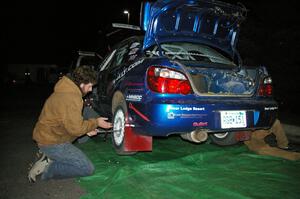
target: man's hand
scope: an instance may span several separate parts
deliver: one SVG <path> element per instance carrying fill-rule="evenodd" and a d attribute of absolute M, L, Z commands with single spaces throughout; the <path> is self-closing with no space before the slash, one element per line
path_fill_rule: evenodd
<path fill-rule="evenodd" d="M 97 130 L 96 129 L 94 130 L 87 133 L 87 134 L 89 137 L 97 135 Z"/>
<path fill-rule="evenodd" d="M 107 118 L 99 117 L 98 119 L 97 117 L 97 123 L 99 127 L 106 129 L 112 128 L 112 123 L 105 121 L 109 119 Z"/>

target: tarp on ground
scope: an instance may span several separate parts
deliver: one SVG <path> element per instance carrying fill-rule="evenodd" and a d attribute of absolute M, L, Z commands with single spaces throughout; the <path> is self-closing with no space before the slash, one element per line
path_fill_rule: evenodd
<path fill-rule="evenodd" d="M 118 156 L 113 149 L 110 140 L 104 142 L 102 137 L 98 136 L 84 144 L 78 145 L 88 156 L 94 164 L 96 169 L 93 176 L 78 178 L 79 184 L 86 190 L 87 194 L 81 197 L 84 199 L 97 199 L 101 198 L 116 199 L 169 199 L 220 198 L 224 199 L 259 198 L 300 198 L 300 161 L 292 161 L 274 157 L 257 155 L 250 151 L 243 145 L 239 145 L 228 147 L 222 147 L 207 143 L 199 144 L 195 144 L 184 141 L 179 137 L 172 136 L 167 139 L 153 139 L 153 152 L 140 152 L 132 156 Z"/>

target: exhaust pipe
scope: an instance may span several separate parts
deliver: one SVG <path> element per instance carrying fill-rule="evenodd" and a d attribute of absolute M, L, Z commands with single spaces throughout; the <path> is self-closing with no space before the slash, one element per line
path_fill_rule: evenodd
<path fill-rule="evenodd" d="M 208 136 L 207 132 L 205 131 L 198 130 L 197 132 L 196 130 L 189 133 L 184 133 L 179 135 L 184 139 L 192 142 L 199 143 L 203 142 L 207 140 Z"/>

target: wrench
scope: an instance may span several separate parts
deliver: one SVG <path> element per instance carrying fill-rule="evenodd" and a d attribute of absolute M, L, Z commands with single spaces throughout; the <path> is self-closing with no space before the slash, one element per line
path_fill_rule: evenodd
<path fill-rule="evenodd" d="M 108 133 L 119 132 L 121 131 L 121 129 L 117 130 L 104 130 L 96 129 L 97 133 L 105 133 L 104 136 L 104 141 L 106 141 Z"/>

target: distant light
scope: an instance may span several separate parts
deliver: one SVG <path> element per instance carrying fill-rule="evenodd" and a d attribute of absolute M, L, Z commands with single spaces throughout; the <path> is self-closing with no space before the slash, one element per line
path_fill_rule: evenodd
<path fill-rule="evenodd" d="M 129 22 L 130 14 L 128 10 L 124 10 L 123 13 L 127 15 L 127 22 L 129 25 Z"/>

